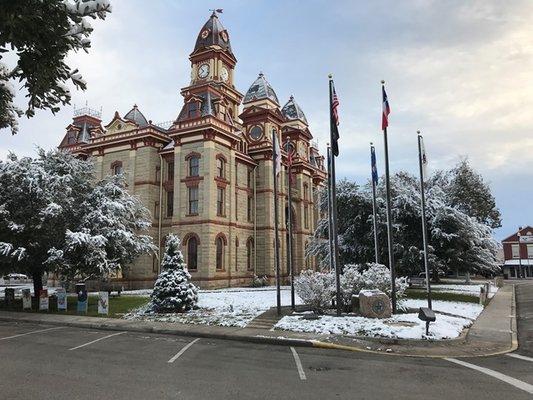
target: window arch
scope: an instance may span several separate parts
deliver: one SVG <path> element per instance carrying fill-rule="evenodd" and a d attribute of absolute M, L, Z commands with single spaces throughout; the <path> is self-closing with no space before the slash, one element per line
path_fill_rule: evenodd
<path fill-rule="evenodd" d="M 217 235 L 217 236 L 215 240 L 216 252 L 216 270 L 224 270 L 224 255 L 225 251 L 226 239 L 224 235 L 222 234 Z"/>
<path fill-rule="evenodd" d="M 185 158 L 188 164 L 188 176 L 191 177 L 195 177 L 199 176 L 199 166 L 201 156 L 200 154 L 195 152 L 190 152 Z"/>
<path fill-rule="evenodd" d="M 252 237 L 250 237 L 247 241 L 246 246 L 247 256 L 246 261 L 247 259 L 247 268 L 249 271 L 254 269 L 255 250 L 254 241 Z"/>
<path fill-rule="evenodd" d="M 216 157 L 216 175 L 218 178 L 225 179 L 226 173 L 225 169 L 226 167 L 227 160 L 226 159 L 222 154 L 218 154 Z"/>
<path fill-rule="evenodd" d="M 187 265 L 188 269 L 193 270 L 197 270 L 198 266 L 198 248 L 200 241 L 197 235 L 193 233 L 185 235 L 184 241 L 187 247 Z"/>
<path fill-rule="evenodd" d="M 111 171 L 113 175 L 123 174 L 123 165 L 122 161 L 117 161 L 119 160 L 115 161 L 111 164 Z"/>

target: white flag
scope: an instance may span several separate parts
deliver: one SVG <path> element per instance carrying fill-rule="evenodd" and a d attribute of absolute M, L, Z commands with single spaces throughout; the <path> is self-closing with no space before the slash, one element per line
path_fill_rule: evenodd
<path fill-rule="evenodd" d="M 281 153 L 281 149 L 277 135 L 276 130 L 273 130 L 272 133 L 273 137 L 272 138 L 273 142 L 274 160 L 276 168 L 276 174 L 279 174 L 281 170 L 281 161 L 282 157 Z"/>
<path fill-rule="evenodd" d="M 420 137 L 420 147 L 421 153 L 420 153 L 422 169 L 422 178 L 425 180 L 427 177 L 427 170 L 428 160 L 424 144 L 423 137 Z"/>

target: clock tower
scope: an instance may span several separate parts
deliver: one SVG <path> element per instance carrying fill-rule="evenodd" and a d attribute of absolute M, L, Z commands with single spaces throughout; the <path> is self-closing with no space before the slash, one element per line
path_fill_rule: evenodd
<path fill-rule="evenodd" d="M 241 100 L 242 96 L 235 88 L 234 83 L 234 70 L 237 61 L 232 50 L 228 31 L 222 25 L 217 15 L 217 11 L 213 11 L 211 16 L 201 29 L 198 35 L 194 49 L 189 58 L 191 62 L 191 75 L 190 86 L 183 89 L 182 94 L 185 98 L 188 93 L 203 91 L 208 87 L 217 91 L 224 99 L 221 110 L 224 114 L 228 113 L 230 118 L 235 118 L 238 114 L 238 106 Z"/>

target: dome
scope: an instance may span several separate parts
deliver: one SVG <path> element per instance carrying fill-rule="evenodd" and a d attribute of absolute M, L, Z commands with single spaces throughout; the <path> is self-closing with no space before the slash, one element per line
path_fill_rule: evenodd
<path fill-rule="evenodd" d="M 279 102 L 276 94 L 264 76 L 263 73 L 259 73 L 259 77 L 255 80 L 246 93 L 243 100 L 243 103 L 246 103 L 258 100 L 265 99 L 269 99 L 273 101 L 277 104 L 279 104 Z"/>
<path fill-rule="evenodd" d="M 281 111 L 284 116 L 289 120 L 300 120 L 307 124 L 308 124 L 306 117 L 299 105 L 295 101 L 292 95 L 289 100 L 283 107 Z"/>
<path fill-rule="evenodd" d="M 227 30 L 223 27 L 217 15 L 217 11 L 214 10 L 208 21 L 204 25 L 200 31 L 194 48 L 193 53 L 214 45 L 217 45 L 232 54 L 231 46 Z"/>
<path fill-rule="evenodd" d="M 135 104 L 132 109 L 124 116 L 124 119 L 133 122 L 139 126 L 141 128 L 145 127 L 149 125 L 148 122 L 145 117 L 142 113 Z"/>

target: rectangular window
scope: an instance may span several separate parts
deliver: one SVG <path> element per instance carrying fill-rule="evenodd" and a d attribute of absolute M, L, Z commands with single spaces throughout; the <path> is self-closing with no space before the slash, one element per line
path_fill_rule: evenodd
<path fill-rule="evenodd" d="M 154 218 L 158 219 L 159 217 L 159 201 L 156 201 L 154 205 Z"/>
<path fill-rule="evenodd" d="M 252 221 L 253 219 L 253 198 L 252 196 L 248 196 L 247 201 L 247 219 L 248 221 Z"/>
<path fill-rule="evenodd" d="M 308 213 L 309 209 L 307 204 L 305 204 L 304 207 L 304 226 L 306 229 L 309 228 L 309 217 Z"/>
<path fill-rule="evenodd" d="M 513 244 L 511 245 L 512 251 L 512 258 L 519 258 L 519 245 L 517 244 Z"/>
<path fill-rule="evenodd" d="M 224 188 L 217 188 L 217 215 L 220 216 L 224 216 L 225 214 L 224 206 L 225 190 Z"/>
<path fill-rule="evenodd" d="M 194 156 L 189 159 L 189 176 L 193 177 L 194 176 L 199 176 L 199 158 L 198 156 Z"/>
<path fill-rule="evenodd" d="M 235 195 L 235 217 L 237 221 L 239 220 L 239 216 L 238 199 L 238 193 L 236 190 Z"/>
<path fill-rule="evenodd" d="M 527 244 L 527 251 L 528 257 L 529 259 L 533 259 L 533 244 Z"/>
<path fill-rule="evenodd" d="M 197 215 L 198 213 L 198 187 L 194 186 L 196 187 L 188 187 L 189 207 L 189 215 Z"/>
<path fill-rule="evenodd" d="M 247 186 L 250 190 L 251 189 L 253 188 L 253 170 L 250 168 L 248 168 L 247 173 Z"/>
<path fill-rule="evenodd" d="M 168 164 L 167 179 L 169 180 L 173 180 L 174 178 L 174 162 L 169 162 Z"/>
<path fill-rule="evenodd" d="M 161 170 L 160 166 L 157 166 L 155 170 L 155 180 L 158 184 L 160 181 L 160 168 Z"/>
<path fill-rule="evenodd" d="M 188 103 L 188 118 L 193 118 L 197 116 L 198 116 L 198 103 L 196 102 L 190 102 L 192 103 Z"/>
<path fill-rule="evenodd" d="M 174 192 L 172 191 L 168 191 L 167 194 L 167 217 L 172 217 L 173 215 L 173 210 L 174 196 Z"/>

